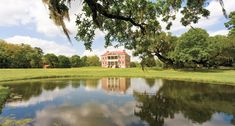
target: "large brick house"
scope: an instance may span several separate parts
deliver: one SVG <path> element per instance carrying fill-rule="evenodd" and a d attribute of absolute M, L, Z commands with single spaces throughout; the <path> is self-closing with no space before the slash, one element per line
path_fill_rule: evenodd
<path fill-rule="evenodd" d="M 108 51 L 102 55 L 101 56 L 101 61 L 102 67 L 111 68 L 126 68 L 130 67 L 130 57 L 125 51 L 125 50 L 121 51 Z"/>

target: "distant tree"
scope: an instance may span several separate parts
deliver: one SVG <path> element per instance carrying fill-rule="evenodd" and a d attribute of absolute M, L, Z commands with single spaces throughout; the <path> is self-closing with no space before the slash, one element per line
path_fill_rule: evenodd
<path fill-rule="evenodd" d="M 148 67 L 152 67 L 156 66 L 156 64 L 154 56 L 151 55 L 147 57 L 142 57 L 142 61 L 140 63 L 142 67 L 147 66 Z"/>
<path fill-rule="evenodd" d="M 7 53 L 6 45 L 7 47 L 7 45 L 4 41 L 0 40 L 0 68 L 9 68 L 11 64 L 11 59 L 9 55 L 9 53 Z"/>
<path fill-rule="evenodd" d="M 76 55 L 74 55 L 70 58 L 71 66 L 72 67 L 81 67 L 82 65 L 82 59 L 81 61 L 80 56 Z"/>
<path fill-rule="evenodd" d="M 13 45 L 13 48 L 10 48 L 11 58 L 12 58 L 11 65 L 12 68 L 30 68 L 31 66 L 30 64 L 31 56 L 30 56 L 33 51 L 32 47 L 28 46 L 30 45 L 20 44 L 22 45 Z"/>
<path fill-rule="evenodd" d="M 208 58 L 210 55 L 207 49 L 208 45 L 208 41 L 209 35 L 205 30 L 198 28 L 194 29 L 191 29 L 187 32 L 182 35 L 178 40 L 176 46 L 174 50 L 171 54 L 173 61 L 174 59 L 174 64 L 181 65 L 182 65 L 185 67 L 196 67 L 196 65 L 205 65 L 207 64 L 209 59 Z"/>
<path fill-rule="evenodd" d="M 33 48 L 29 45 L 23 44 L 19 44 L 21 45 L 7 43 L 4 41 L 0 41 L 0 67 L 3 68 L 38 68 L 42 66 L 42 57 L 43 53 L 41 49 L 39 48 Z"/>
<path fill-rule="evenodd" d="M 35 47 L 33 51 L 30 55 L 31 59 L 30 62 L 31 67 L 34 68 L 42 68 L 43 63 L 42 62 L 43 52 L 41 48 Z"/>
<path fill-rule="evenodd" d="M 232 66 L 233 62 L 234 62 L 235 54 L 235 41 L 225 36 L 217 35 L 218 36 L 211 37 L 208 39 L 209 43 L 207 50 L 209 53 L 210 54 L 208 58 L 209 60 L 209 64 L 212 66 Z"/>
<path fill-rule="evenodd" d="M 59 63 L 59 61 L 56 55 L 54 54 L 47 54 L 43 56 L 43 64 L 45 65 L 46 64 L 53 68 L 54 68 L 58 67 Z"/>
<path fill-rule="evenodd" d="M 132 68 L 137 67 L 136 62 L 130 62 L 130 67 Z"/>
<path fill-rule="evenodd" d="M 1 48 L 0 46 L 0 68 L 9 68 L 11 63 L 11 61 L 9 57 L 8 59 L 9 56 L 5 53 L 4 52 Z"/>
<path fill-rule="evenodd" d="M 61 55 L 59 57 L 58 55 L 58 60 L 59 62 L 58 67 L 63 68 L 70 68 L 71 66 L 71 64 L 69 58 L 65 56 Z"/>
<path fill-rule="evenodd" d="M 87 65 L 90 66 L 100 66 L 101 65 L 99 57 L 95 55 L 96 56 L 91 56 L 87 57 Z"/>
<path fill-rule="evenodd" d="M 88 56 L 87 58 L 87 56 L 83 56 L 81 59 L 81 66 L 88 66 L 87 61 Z"/>

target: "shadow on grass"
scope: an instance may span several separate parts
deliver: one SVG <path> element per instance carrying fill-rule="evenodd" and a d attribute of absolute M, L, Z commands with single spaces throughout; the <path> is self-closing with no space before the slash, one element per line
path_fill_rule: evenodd
<path fill-rule="evenodd" d="M 214 69 L 210 68 L 195 68 L 197 69 L 192 68 L 188 68 L 174 69 L 172 70 L 183 72 L 198 72 L 202 73 L 200 72 L 205 73 L 218 73 L 231 70 L 235 70 L 235 67 L 222 67 L 220 68 L 212 68 Z M 167 68 L 152 67 L 154 68 L 147 68 L 147 70 L 154 70 L 158 71 L 171 70 Z"/>
<path fill-rule="evenodd" d="M 231 70 L 235 70 L 235 67 L 221 67 L 219 68 L 200 68 L 192 69 L 194 68 L 184 69 L 174 69 L 178 71 L 191 72 L 196 72 L 211 73 L 217 73 Z"/>

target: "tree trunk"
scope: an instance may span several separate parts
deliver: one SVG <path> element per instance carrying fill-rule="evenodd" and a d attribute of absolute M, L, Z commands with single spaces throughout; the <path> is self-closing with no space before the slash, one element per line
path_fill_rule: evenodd
<path fill-rule="evenodd" d="M 158 58 L 158 59 L 164 63 L 167 67 L 173 67 L 174 65 L 173 66 L 173 61 L 172 60 L 161 55 L 160 53 L 156 52 L 155 54 Z"/>

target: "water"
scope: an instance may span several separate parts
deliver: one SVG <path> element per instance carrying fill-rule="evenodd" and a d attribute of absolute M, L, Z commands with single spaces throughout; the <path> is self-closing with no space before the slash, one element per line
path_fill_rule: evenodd
<path fill-rule="evenodd" d="M 29 82 L 6 84 L 11 90 L 11 94 L 10 97 L 5 104 L 0 115 L 0 123 L 4 124 L 7 121 L 20 121 L 26 119 L 31 119 L 27 123 L 28 125 L 37 126 L 140 126 L 144 125 L 159 126 L 184 126 L 198 125 L 209 126 L 228 126 L 235 125 L 235 86 L 216 85 L 187 82 L 156 79 L 132 78 L 104 78 L 100 79 L 70 79 L 44 80 Z"/>

